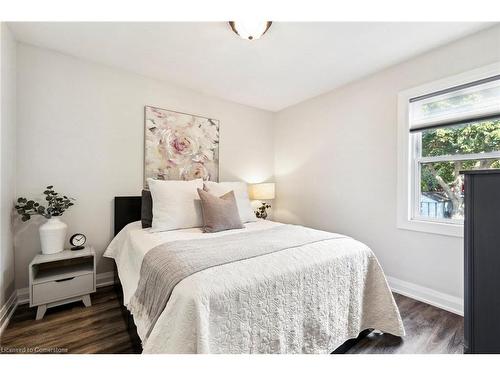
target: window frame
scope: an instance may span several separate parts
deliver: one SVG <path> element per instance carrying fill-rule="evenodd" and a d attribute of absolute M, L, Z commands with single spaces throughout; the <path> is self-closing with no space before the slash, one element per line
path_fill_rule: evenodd
<path fill-rule="evenodd" d="M 463 237 L 463 221 L 454 219 L 436 219 L 419 216 L 420 208 L 420 166 L 422 162 L 462 160 L 470 160 L 476 157 L 480 159 L 495 158 L 500 158 L 500 151 L 483 154 L 465 154 L 430 157 L 422 157 L 419 151 L 421 147 L 421 133 L 410 133 L 409 100 L 412 98 L 443 90 L 500 74 L 500 62 L 459 74 L 403 91 L 398 94 L 398 145 L 397 186 L 397 228 L 458 237 Z"/>

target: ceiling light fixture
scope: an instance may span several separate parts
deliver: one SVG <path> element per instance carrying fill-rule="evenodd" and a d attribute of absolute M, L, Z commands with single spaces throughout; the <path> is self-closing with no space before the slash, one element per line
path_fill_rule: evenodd
<path fill-rule="evenodd" d="M 261 38 L 267 31 L 270 27 L 272 23 L 271 21 L 230 21 L 229 24 L 232 30 L 239 36 L 243 39 L 253 40 Z"/>

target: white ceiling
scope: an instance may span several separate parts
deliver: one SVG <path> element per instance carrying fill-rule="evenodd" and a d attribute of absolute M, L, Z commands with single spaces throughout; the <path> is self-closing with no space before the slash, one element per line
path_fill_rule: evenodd
<path fill-rule="evenodd" d="M 106 23 L 63 23 L 44 22 L 40 23 L 9 23 L 17 39 L 23 42 L 52 49 L 89 60 L 121 68 L 147 76 L 171 82 L 204 93 L 240 103 L 272 111 L 276 111 L 392 65 L 431 49 L 493 25 L 489 23 L 290 23 L 275 22 L 261 40 L 251 41 L 239 39 L 224 22 Z"/>

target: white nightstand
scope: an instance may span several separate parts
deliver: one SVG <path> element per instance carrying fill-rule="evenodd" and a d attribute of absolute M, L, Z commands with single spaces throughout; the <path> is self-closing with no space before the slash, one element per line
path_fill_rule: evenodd
<path fill-rule="evenodd" d="M 83 249 L 75 251 L 65 250 L 59 253 L 46 255 L 40 254 L 36 256 L 29 265 L 29 279 L 30 307 L 38 306 L 36 317 L 37 320 L 42 319 L 47 309 L 48 308 L 80 300 L 83 302 L 86 307 L 91 306 L 90 294 L 96 291 L 96 260 L 95 253 L 92 247 L 88 246 Z"/>

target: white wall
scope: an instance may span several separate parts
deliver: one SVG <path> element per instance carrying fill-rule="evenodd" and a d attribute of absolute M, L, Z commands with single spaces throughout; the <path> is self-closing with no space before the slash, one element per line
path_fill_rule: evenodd
<path fill-rule="evenodd" d="M 137 195 L 142 186 L 143 148 L 143 106 L 147 104 L 180 111 L 218 118 L 221 122 L 220 174 L 222 180 L 242 179 L 250 182 L 272 180 L 274 171 L 277 184 L 277 198 L 274 204 L 276 219 L 344 233 L 370 244 L 389 276 L 460 299 L 462 295 L 462 239 L 396 229 L 397 95 L 399 91 L 500 60 L 500 26 L 479 33 L 323 95 L 274 114 L 199 94 L 189 90 L 112 68 L 22 44 L 18 45 L 17 116 L 17 195 L 37 196 L 48 183 L 77 199 L 77 205 L 62 217 L 69 225 L 69 234 L 82 231 L 101 253 L 112 236 L 112 198 L 116 195 Z M 16 288 L 26 287 L 26 266 L 39 248 L 37 229 L 40 220 L 23 224 L 16 221 Z M 113 263 L 100 259 L 98 272 L 110 271 Z"/>
<path fill-rule="evenodd" d="M 1 115 L 0 138 L 0 174 L 1 178 L 0 193 L 0 313 L 1 308 L 14 291 L 14 254 L 13 235 L 11 221 L 11 216 L 15 194 L 15 161 L 16 131 L 15 127 L 16 115 L 16 44 L 10 31 L 5 23 L 0 23 L 0 32 L 1 57 L 0 62 L 1 99 L 0 108 Z"/>
<path fill-rule="evenodd" d="M 220 119 L 221 129 L 220 158 L 220 180 L 262 181 L 272 179 L 274 155 L 272 148 L 272 113 L 196 93 L 189 90 L 105 66 L 88 62 L 40 48 L 18 44 L 18 110 L 17 189 L 18 195 L 38 196 L 49 183 L 54 185 L 56 190 L 75 198 L 77 202 L 62 218 L 69 226 L 68 234 L 79 232 L 87 234 L 88 240 L 101 254 L 112 237 L 112 219 L 113 197 L 119 195 L 138 195 L 142 187 L 143 175 L 143 106 L 148 105 Z M 16 289 L 27 286 L 26 268 L 33 255 L 39 251 L 38 220 L 23 224 L 17 223 L 16 248 Z M 112 262 L 106 259 L 99 259 L 98 272 L 112 271 Z"/>
<path fill-rule="evenodd" d="M 277 197 L 275 214 L 278 219 L 348 234 L 370 245 L 378 257 L 386 273 L 391 276 L 459 299 L 463 297 L 463 239 L 396 229 L 397 119 L 397 95 L 399 91 L 488 64 L 500 60 L 500 27 L 495 27 L 443 47 L 371 76 L 284 110 L 277 114 L 275 120 L 275 176 L 277 183 Z"/>

